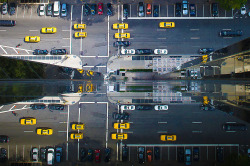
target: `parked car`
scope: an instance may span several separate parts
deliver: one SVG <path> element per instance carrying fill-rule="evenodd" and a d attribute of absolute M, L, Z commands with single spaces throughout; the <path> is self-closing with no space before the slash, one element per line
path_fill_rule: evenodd
<path fill-rule="evenodd" d="M 135 105 L 121 105 L 121 109 L 124 110 L 135 110 Z"/>
<path fill-rule="evenodd" d="M 45 50 L 35 49 L 33 53 L 35 55 L 47 55 L 48 54 L 48 50 Z"/>
<path fill-rule="evenodd" d="M 159 6 L 158 5 L 154 5 L 153 8 L 153 17 L 159 17 Z"/>
<path fill-rule="evenodd" d="M 102 15 L 103 13 L 103 3 L 98 3 L 98 15 Z"/>
<path fill-rule="evenodd" d="M 5 135 L 0 135 L 0 143 L 8 143 L 9 141 L 9 137 Z"/>
<path fill-rule="evenodd" d="M 164 55 L 168 54 L 168 50 L 166 49 L 155 49 L 154 52 L 154 54 L 163 54 L 161 55 L 166 54 Z"/>
<path fill-rule="evenodd" d="M 152 5 L 151 4 L 147 4 L 146 13 L 147 15 L 151 15 L 152 11 Z"/>
<path fill-rule="evenodd" d="M 184 162 L 184 147 L 177 147 L 177 160 L 180 162 Z"/>
<path fill-rule="evenodd" d="M 244 15 L 246 14 L 246 8 L 244 4 L 241 8 L 241 14 Z"/>
<path fill-rule="evenodd" d="M 56 153 L 55 151 L 56 161 L 58 163 L 60 163 L 62 159 L 62 147 L 56 147 Z"/>
<path fill-rule="evenodd" d="M 111 161 L 110 160 L 111 154 L 111 149 L 109 148 L 105 148 L 105 157 L 104 161 L 107 162 Z"/>
<path fill-rule="evenodd" d="M 131 45 L 131 42 L 129 41 L 116 41 L 116 43 L 115 41 L 113 45 L 116 47 L 121 46 L 127 47 Z"/>
<path fill-rule="evenodd" d="M 53 165 L 54 163 L 54 148 L 50 147 L 49 149 L 48 147 L 47 154 L 47 159 L 46 157 L 47 161 L 47 165 Z"/>
<path fill-rule="evenodd" d="M 40 5 L 39 6 L 39 16 L 44 16 L 45 14 L 45 6 L 46 5 L 42 4 Z"/>
<path fill-rule="evenodd" d="M 212 3 L 212 17 L 218 17 L 218 4 L 216 3 Z"/>
<path fill-rule="evenodd" d="M 101 150 L 97 149 L 95 151 L 95 162 L 98 163 L 100 162 L 100 151 Z"/>
<path fill-rule="evenodd" d="M 193 160 L 195 161 L 199 161 L 199 148 L 198 147 L 194 147 L 193 150 Z"/>
<path fill-rule="evenodd" d="M 154 158 L 155 160 L 159 160 L 160 158 L 160 148 L 158 147 L 154 147 Z"/>
<path fill-rule="evenodd" d="M 121 49 L 121 54 L 135 54 L 135 49 Z"/>
<path fill-rule="evenodd" d="M 136 105 L 136 110 L 152 110 L 153 108 L 153 106 L 151 105 Z"/>
<path fill-rule="evenodd" d="M 185 149 L 185 164 L 187 165 L 191 165 L 191 149 Z"/>
<path fill-rule="evenodd" d="M 10 3 L 10 7 L 9 12 L 10 15 L 14 15 L 15 13 L 16 4 L 14 3 Z"/>
<path fill-rule="evenodd" d="M 38 156 L 39 156 L 38 152 L 39 152 L 38 148 L 32 148 L 31 153 L 31 161 L 34 162 L 38 162 Z"/>
<path fill-rule="evenodd" d="M 213 48 L 202 48 L 200 49 L 199 50 L 199 54 L 208 54 L 215 51 L 214 50 Z"/>
<path fill-rule="evenodd" d="M 247 126 L 245 124 L 233 123 L 225 123 L 227 124 L 223 124 L 223 130 L 226 131 L 246 131 L 247 130 Z"/>
<path fill-rule="evenodd" d="M 54 49 L 52 50 L 51 51 L 51 55 L 63 55 L 67 54 L 67 53 L 66 49 Z"/>
<path fill-rule="evenodd" d="M 168 110 L 168 105 L 156 105 L 155 104 L 154 109 L 158 111 L 164 110 Z"/>
<path fill-rule="evenodd" d="M 96 14 L 96 4 L 92 4 L 91 7 L 91 14 L 94 15 Z"/>
<path fill-rule="evenodd" d="M 8 13 L 8 6 L 6 2 L 5 1 L 2 5 L 2 14 L 4 15 Z"/>
<path fill-rule="evenodd" d="M 139 147 L 138 150 L 138 155 L 139 163 L 142 164 L 145 162 L 145 158 L 144 154 L 145 152 L 145 148 L 143 147 Z"/>
<path fill-rule="evenodd" d="M 128 147 L 127 146 L 123 146 L 122 149 L 122 161 L 127 161 L 128 157 Z"/>
<path fill-rule="evenodd" d="M 42 104 L 31 104 L 30 106 L 32 110 L 41 110 L 46 109 L 46 105 Z"/>
<path fill-rule="evenodd" d="M 175 12 L 176 10 L 175 15 L 178 17 L 182 16 L 181 15 L 181 7 L 182 9 L 181 5 L 182 7 L 181 3 L 176 3 L 176 7 Z"/>
<path fill-rule="evenodd" d="M 0 153 L 0 162 L 4 162 L 7 161 L 7 150 L 5 148 L 1 148 Z"/>
<path fill-rule="evenodd" d="M 42 161 L 46 161 L 46 149 L 44 148 L 40 148 L 40 160 Z"/>
<path fill-rule="evenodd" d="M 191 4 L 189 5 L 190 9 L 190 16 L 196 16 L 196 9 L 195 4 Z"/>
<path fill-rule="evenodd" d="M 236 31 L 232 30 L 223 30 L 221 31 L 220 31 L 219 35 L 222 37 L 233 37 L 242 36 L 242 31 L 240 30 L 234 30 Z"/>
<path fill-rule="evenodd" d="M 147 152 L 147 161 L 150 162 L 152 161 L 152 150 L 148 149 L 150 150 L 147 150 L 146 154 Z"/>
<path fill-rule="evenodd" d="M 216 150 L 216 158 L 218 162 L 222 162 L 224 159 L 224 148 L 222 147 L 217 147 Z"/>
<path fill-rule="evenodd" d="M 84 15 L 87 16 L 90 14 L 90 10 L 91 10 L 89 6 L 89 4 L 85 3 L 84 6 Z"/>
<path fill-rule="evenodd" d="M 62 5 L 61 11 L 61 15 L 62 17 L 66 17 L 67 15 L 67 5 L 68 4 L 64 3 Z"/>
<path fill-rule="evenodd" d="M 48 109 L 53 110 L 60 110 L 60 111 L 64 110 L 64 105 L 58 104 L 50 104 L 49 106 L 48 104 Z"/>
<path fill-rule="evenodd" d="M 182 3 L 183 15 L 188 15 L 188 2 L 187 1 L 183 1 Z"/>
<path fill-rule="evenodd" d="M 113 118 L 116 120 L 128 120 L 130 116 L 129 113 L 123 112 L 124 113 L 120 113 L 114 112 L 113 114 Z"/>
<path fill-rule="evenodd" d="M 124 4 L 123 7 L 123 15 L 126 19 L 128 17 L 129 13 L 127 12 L 129 12 L 128 8 L 128 4 Z"/>
<path fill-rule="evenodd" d="M 52 9 L 53 11 L 52 4 L 48 4 L 47 7 L 47 16 L 52 16 L 52 11 L 53 13 Z"/>
<path fill-rule="evenodd" d="M 81 162 L 85 161 L 87 154 L 86 149 L 85 148 L 81 148 L 80 151 L 80 161 L 83 161 Z"/>
<path fill-rule="evenodd" d="M 107 3 L 107 15 L 112 16 L 112 4 L 111 3 Z"/>
<path fill-rule="evenodd" d="M 153 54 L 153 53 L 152 49 L 137 49 L 136 52 L 136 54 L 142 55 L 149 54 Z"/>
<path fill-rule="evenodd" d="M 139 2 L 138 15 L 140 17 L 144 17 L 144 7 L 143 2 Z"/>
<path fill-rule="evenodd" d="M 87 158 L 88 156 L 88 161 L 92 161 L 93 159 L 93 150 L 92 149 L 88 149 L 88 153 Z"/>

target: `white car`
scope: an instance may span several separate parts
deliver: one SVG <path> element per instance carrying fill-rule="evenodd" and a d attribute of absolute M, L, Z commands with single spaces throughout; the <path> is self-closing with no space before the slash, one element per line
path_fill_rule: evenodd
<path fill-rule="evenodd" d="M 135 110 L 135 106 L 133 105 L 122 105 L 121 108 L 123 110 Z"/>
<path fill-rule="evenodd" d="M 246 14 L 246 9 L 245 5 L 241 7 L 241 14 L 244 15 Z"/>
<path fill-rule="evenodd" d="M 121 52 L 121 54 L 135 54 L 135 49 L 122 49 Z"/>
<path fill-rule="evenodd" d="M 183 1 L 182 4 L 183 4 L 182 7 L 183 11 L 183 15 L 188 15 L 188 2 L 187 1 Z"/>
<path fill-rule="evenodd" d="M 6 2 L 4 4 L 3 2 L 2 9 L 2 14 L 4 15 L 8 13 L 8 9 L 7 11 L 8 7 L 8 6 Z"/>
<path fill-rule="evenodd" d="M 39 152 L 38 148 L 33 148 L 31 153 L 32 161 L 34 162 L 38 162 L 38 152 Z"/>
<path fill-rule="evenodd" d="M 168 54 L 168 50 L 166 49 L 155 49 L 154 52 L 154 54 Z"/>
<path fill-rule="evenodd" d="M 45 14 L 45 5 L 43 4 L 42 3 L 39 7 L 39 14 L 40 16 L 44 16 Z"/>
<path fill-rule="evenodd" d="M 168 110 L 168 105 L 156 105 L 154 106 L 155 110 L 159 111 L 164 110 Z"/>

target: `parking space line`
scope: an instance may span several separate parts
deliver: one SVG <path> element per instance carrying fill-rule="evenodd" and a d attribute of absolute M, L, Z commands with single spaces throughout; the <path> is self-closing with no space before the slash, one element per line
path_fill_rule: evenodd
<path fill-rule="evenodd" d="M 17 144 L 16 146 L 16 162 L 17 160 Z"/>
<path fill-rule="evenodd" d="M 28 55 L 30 53 L 26 50 L 25 50 Z"/>
<path fill-rule="evenodd" d="M 123 14 L 123 5 L 121 5 L 121 13 L 122 23 L 124 19 Z"/>
<path fill-rule="evenodd" d="M 90 104 L 94 104 L 96 102 L 79 102 L 79 104 L 83 104 L 82 103 L 84 104 L 86 103 Z"/>
<path fill-rule="evenodd" d="M 16 14 L 16 18 L 17 18 L 18 8 L 18 4 L 17 6 Z"/>
<path fill-rule="evenodd" d="M 82 25 L 83 15 L 83 6 L 82 4 L 81 17 L 81 23 Z M 82 36 L 80 39 L 80 51 L 82 51 Z M 82 28 L 81 31 L 82 33 Z"/>
<path fill-rule="evenodd" d="M 4 106 L 0 106 L 0 109 L 4 108 L 2 107 Z"/>
<path fill-rule="evenodd" d="M 118 162 L 118 154 L 119 144 L 118 146 L 119 143 L 117 141 L 117 154 L 116 159 Z"/>
<path fill-rule="evenodd" d="M 167 5 L 167 18 L 168 16 L 168 3 Z M 160 7 L 159 9 L 159 15 L 160 13 Z M 174 11 L 175 11 L 175 10 L 174 9 Z"/>
<path fill-rule="evenodd" d="M 108 53 L 107 51 L 108 58 L 109 56 L 109 39 L 110 31 L 109 30 L 110 26 L 109 19 L 109 15 L 108 18 L 108 42 L 107 49 Z"/>
<path fill-rule="evenodd" d="M 23 17 L 23 19 L 25 15 L 25 11 L 26 5 L 25 3 L 24 10 Z"/>
<path fill-rule="evenodd" d="M 120 10 L 119 7 L 120 9 L 120 5 L 118 5 L 118 22 L 119 20 L 119 15 L 120 13 L 119 14 Z"/>
<path fill-rule="evenodd" d="M 131 16 L 132 8 L 131 7 L 132 5 L 130 3 L 130 18 Z"/>
<path fill-rule="evenodd" d="M 31 20 L 32 14 L 32 6 L 31 9 L 30 18 Z"/>
<path fill-rule="evenodd" d="M 69 128 L 69 107 L 68 105 L 68 110 L 67 123 L 67 132 L 66 136 L 67 134 L 66 138 L 67 142 L 66 153 L 66 159 L 68 162 L 68 142 Z"/>
<path fill-rule="evenodd" d="M 204 3 L 203 5 L 203 18 L 204 16 Z M 210 9 L 211 11 L 211 7 L 210 5 Z"/>
<path fill-rule="evenodd" d="M 23 145 L 23 160 L 24 162 L 24 157 L 25 145 Z"/>

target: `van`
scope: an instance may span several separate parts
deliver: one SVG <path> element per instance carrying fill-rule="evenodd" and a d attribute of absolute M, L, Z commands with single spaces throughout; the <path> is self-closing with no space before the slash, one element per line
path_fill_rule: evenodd
<path fill-rule="evenodd" d="M 15 26 L 16 25 L 16 21 L 12 20 L 0 20 L 0 26 Z"/>
<path fill-rule="evenodd" d="M 54 148 L 48 148 L 47 157 L 47 165 L 53 165 L 54 163 Z"/>
<path fill-rule="evenodd" d="M 59 16 L 60 12 L 60 2 L 59 1 L 55 1 L 54 3 L 53 10 L 53 15 L 55 16 Z"/>

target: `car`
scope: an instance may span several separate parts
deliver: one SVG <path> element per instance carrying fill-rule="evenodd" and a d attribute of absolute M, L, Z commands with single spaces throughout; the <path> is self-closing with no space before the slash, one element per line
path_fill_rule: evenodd
<path fill-rule="evenodd" d="M 62 5 L 61 11 L 61 15 L 62 17 L 66 17 L 67 15 L 67 5 L 68 4 L 64 3 Z"/>
<path fill-rule="evenodd" d="M 51 50 L 50 54 L 51 52 L 51 55 L 63 55 L 67 54 L 67 53 L 66 49 L 55 49 Z M 53 106 L 53 105 L 52 104 L 52 106 Z M 62 105 L 61 106 L 62 108 Z"/>
<path fill-rule="evenodd" d="M 246 13 L 246 8 L 244 4 L 241 8 L 241 15 L 245 15 Z"/>
<path fill-rule="evenodd" d="M 182 7 L 181 3 L 176 3 L 175 15 L 178 17 L 182 16 L 181 15 L 181 7 L 182 9 L 181 5 Z"/>
<path fill-rule="evenodd" d="M 130 123 L 114 123 L 114 129 L 129 129 L 130 127 Z"/>
<path fill-rule="evenodd" d="M 75 30 L 82 29 L 86 29 L 86 24 L 74 24 L 74 28 Z"/>
<path fill-rule="evenodd" d="M 190 9 L 190 16 L 196 16 L 196 8 L 195 4 L 191 4 L 189 5 Z"/>
<path fill-rule="evenodd" d="M 40 42 L 40 37 L 38 36 L 26 36 L 25 38 L 25 42 Z"/>
<path fill-rule="evenodd" d="M 121 54 L 135 54 L 135 49 L 121 49 Z"/>
<path fill-rule="evenodd" d="M 39 151 L 38 148 L 32 148 L 31 153 L 31 161 L 34 162 L 38 162 L 38 158 L 39 154 L 38 156 Z"/>
<path fill-rule="evenodd" d="M 131 45 L 131 42 L 129 41 L 116 41 L 116 43 L 115 41 L 113 45 L 116 47 L 121 46 L 127 47 Z"/>
<path fill-rule="evenodd" d="M 93 159 L 93 150 L 92 149 L 88 149 L 88 153 L 87 158 L 88 156 L 88 161 L 92 161 Z"/>
<path fill-rule="evenodd" d="M 161 141 L 176 141 L 176 135 L 161 135 L 160 137 Z"/>
<path fill-rule="evenodd" d="M 85 3 L 84 6 L 84 15 L 87 16 L 89 15 L 91 10 L 89 6 L 89 4 Z"/>
<path fill-rule="evenodd" d="M 163 110 L 168 110 L 168 105 L 156 105 L 155 104 L 154 109 L 158 111 Z"/>
<path fill-rule="evenodd" d="M 245 124 L 233 123 L 226 123 L 225 125 L 224 123 L 222 127 L 224 131 L 246 131 L 247 130 L 247 126 Z"/>
<path fill-rule="evenodd" d="M 98 3 L 98 15 L 102 15 L 103 13 L 103 3 Z"/>
<path fill-rule="evenodd" d="M 128 147 L 127 146 L 123 146 L 122 149 L 122 161 L 127 161 L 128 157 Z"/>
<path fill-rule="evenodd" d="M 87 37 L 87 32 L 75 32 L 74 37 L 77 38 L 83 37 Z"/>
<path fill-rule="evenodd" d="M 137 105 L 136 108 L 136 110 L 152 110 L 153 108 L 153 106 L 151 105 Z"/>
<path fill-rule="evenodd" d="M 152 49 L 137 49 L 136 52 L 136 54 L 142 55 L 149 54 L 153 54 L 153 53 Z"/>
<path fill-rule="evenodd" d="M 50 147 L 49 147 L 47 151 L 47 158 L 46 156 L 47 161 L 47 165 L 53 165 L 54 163 L 54 148 Z"/>
<path fill-rule="evenodd" d="M 0 135 L 0 143 L 8 143 L 9 141 L 9 137 L 5 135 Z"/>
<path fill-rule="evenodd" d="M 35 49 L 33 53 L 35 55 L 47 55 L 48 54 L 48 50 L 45 50 Z"/>
<path fill-rule="evenodd" d="M 39 16 L 44 16 L 45 14 L 45 6 L 46 5 L 42 4 L 40 5 L 39 6 Z"/>
<path fill-rule="evenodd" d="M 107 162 L 111 161 L 110 160 L 111 154 L 111 149 L 109 148 L 105 148 L 105 157 L 104 161 Z"/>
<path fill-rule="evenodd" d="M 37 128 L 37 134 L 40 135 L 52 135 L 53 133 L 53 129 L 49 128 Z"/>
<path fill-rule="evenodd" d="M 152 12 L 152 5 L 151 4 L 147 4 L 146 13 L 148 15 L 150 15 Z"/>
<path fill-rule="evenodd" d="M 174 28 L 175 26 L 175 22 L 160 22 L 159 25 L 160 28 Z"/>
<path fill-rule="evenodd" d="M 83 139 L 83 133 L 71 133 L 70 136 L 71 139 Z"/>
<path fill-rule="evenodd" d="M 198 147 L 194 147 L 193 150 L 193 160 L 195 161 L 199 161 L 199 148 Z"/>
<path fill-rule="evenodd" d="M 145 162 L 145 158 L 144 154 L 145 152 L 145 148 L 143 147 L 139 147 L 138 150 L 138 155 L 139 163 L 142 164 Z"/>
<path fill-rule="evenodd" d="M 221 31 L 220 31 L 219 35 L 222 37 L 233 37 L 242 36 L 242 31 L 240 30 L 234 30 L 236 31 L 230 30 L 223 30 Z"/>
<path fill-rule="evenodd" d="M 130 33 L 115 33 L 115 38 L 130 38 Z"/>
<path fill-rule="evenodd" d="M 129 13 L 127 12 L 129 12 L 128 8 L 128 4 L 123 4 L 123 15 L 126 19 L 128 17 Z"/>
<path fill-rule="evenodd" d="M 215 51 L 214 50 L 213 48 L 202 48 L 200 49 L 199 50 L 199 54 L 208 54 Z"/>
<path fill-rule="evenodd" d="M 135 105 L 121 105 L 121 109 L 124 110 L 135 110 Z"/>
<path fill-rule="evenodd" d="M 16 4 L 14 3 L 10 3 L 10 7 L 9 12 L 10 15 L 14 15 L 15 13 Z"/>
<path fill-rule="evenodd" d="M 111 3 L 107 3 L 107 15 L 112 16 L 112 4 Z"/>
<path fill-rule="evenodd" d="M 59 163 L 61 162 L 62 158 L 62 147 L 56 147 L 56 151 L 55 149 L 56 153 L 55 151 L 56 162 Z"/>
<path fill-rule="evenodd" d="M 2 14 L 4 15 L 8 13 L 8 6 L 6 2 L 5 1 L 2 5 Z"/>
<path fill-rule="evenodd" d="M 20 124 L 23 125 L 35 125 L 36 123 L 36 119 L 31 117 L 24 117 L 26 118 L 21 118 L 20 120 Z"/>
<path fill-rule="evenodd" d="M 41 110 L 46 109 L 46 105 L 42 104 L 31 104 L 30 107 L 32 110 Z"/>
<path fill-rule="evenodd" d="M 125 112 L 121 113 L 114 112 L 113 115 L 112 115 L 115 120 L 128 120 L 130 116 L 129 114 Z"/>
<path fill-rule="evenodd" d="M 113 133 L 112 135 L 111 133 L 111 138 L 115 140 L 118 139 L 118 140 L 127 139 L 128 137 L 128 135 L 124 133 Z"/>
<path fill-rule="evenodd" d="M 158 147 L 154 147 L 154 158 L 155 160 L 159 160 L 160 158 L 160 148 Z"/>
<path fill-rule="evenodd" d="M 216 150 L 216 158 L 218 162 L 222 162 L 224 159 L 224 148 L 222 147 L 217 147 Z"/>
<path fill-rule="evenodd" d="M 183 15 L 188 15 L 188 2 L 187 1 L 183 1 L 182 3 Z"/>
<path fill-rule="evenodd" d="M 48 109 L 53 110 L 60 110 L 60 111 L 64 110 L 64 105 L 58 104 L 50 104 L 49 106 L 48 104 Z"/>
<path fill-rule="evenodd" d="M 87 154 L 86 149 L 85 148 L 81 148 L 80 151 L 80 161 L 83 161 L 81 162 L 85 161 Z"/>
<path fill-rule="evenodd" d="M 0 162 L 4 162 L 7 161 L 7 150 L 5 148 L 1 148 L 0 151 Z"/>
<path fill-rule="evenodd" d="M 168 50 L 166 49 L 155 49 L 154 52 L 154 54 L 166 54 L 164 55 L 168 54 Z"/>
<path fill-rule="evenodd" d="M 147 153 L 147 161 L 150 162 L 152 161 L 152 150 L 148 149 L 150 150 L 147 150 L 146 155 Z"/>
<path fill-rule="evenodd" d="M 46 15 L 48 16 L 52 16 L 53 15 L 52 11 L 53 12 L 52 4 L 48 4 L 47 6 L 47 10 Z"/>
<path fill-rule="evenodd" d="M 128 24 L 126 23 L 117 23 L 113 24 L 113 29 L 128 29 Z"/>
<path fill-rule="evenodd" d="M 185 149 L 185 164 L 187 165 L 191 165 L 191 149 Z"/>
<path fill-rule="evenodd" d="M 41 33 L 56 33 L 57 32 L 57 28 L 55 27 L 45 27 L 41 29 Z"/>
<path fill-rule="evenodd" d="M 98 163 L 100 162 L 100 151 L 101 150 L 97 149 L 94 151 L 95 157 L 95 162 Z"/>
<path fill-rule="evenodd" d="M 153 8 L 153 17 L 159 17 L 159 6 L 158 5 L 154 5 Z"/>
<path fill-rule="evenodd" d="M 91 14 L 94 15 L 96 14 L 96 4 L 92 4 L 91 7 Z"/>
<path fill-rule="evenodd" d="M 85 126 L 83 123 L 73 123 L 72 125 L 72 129 L 75 130 L 84 130 Z"/>
<path fill-rule="evenodd" d="M 40 148 L 40 160 L 42 161 L 46 161 L 46 149 L 44 148 Z"/>
<path fill-rule="evenodd" d="M 140 17 L 144 17 L 144 7 L 143 2 L 139 2 L 138 13 L 139 18 Z"/>
<path fill-rule="evenodd" d="M 184 162 L 184 148 L 182 147 L 177 147 L 177 160 L 180 162 Z"/>
<path fill-rule="evenodd" d="M 218 4 L 216 3 L 212 3 L 212 17 L 218 17 Z"/>

